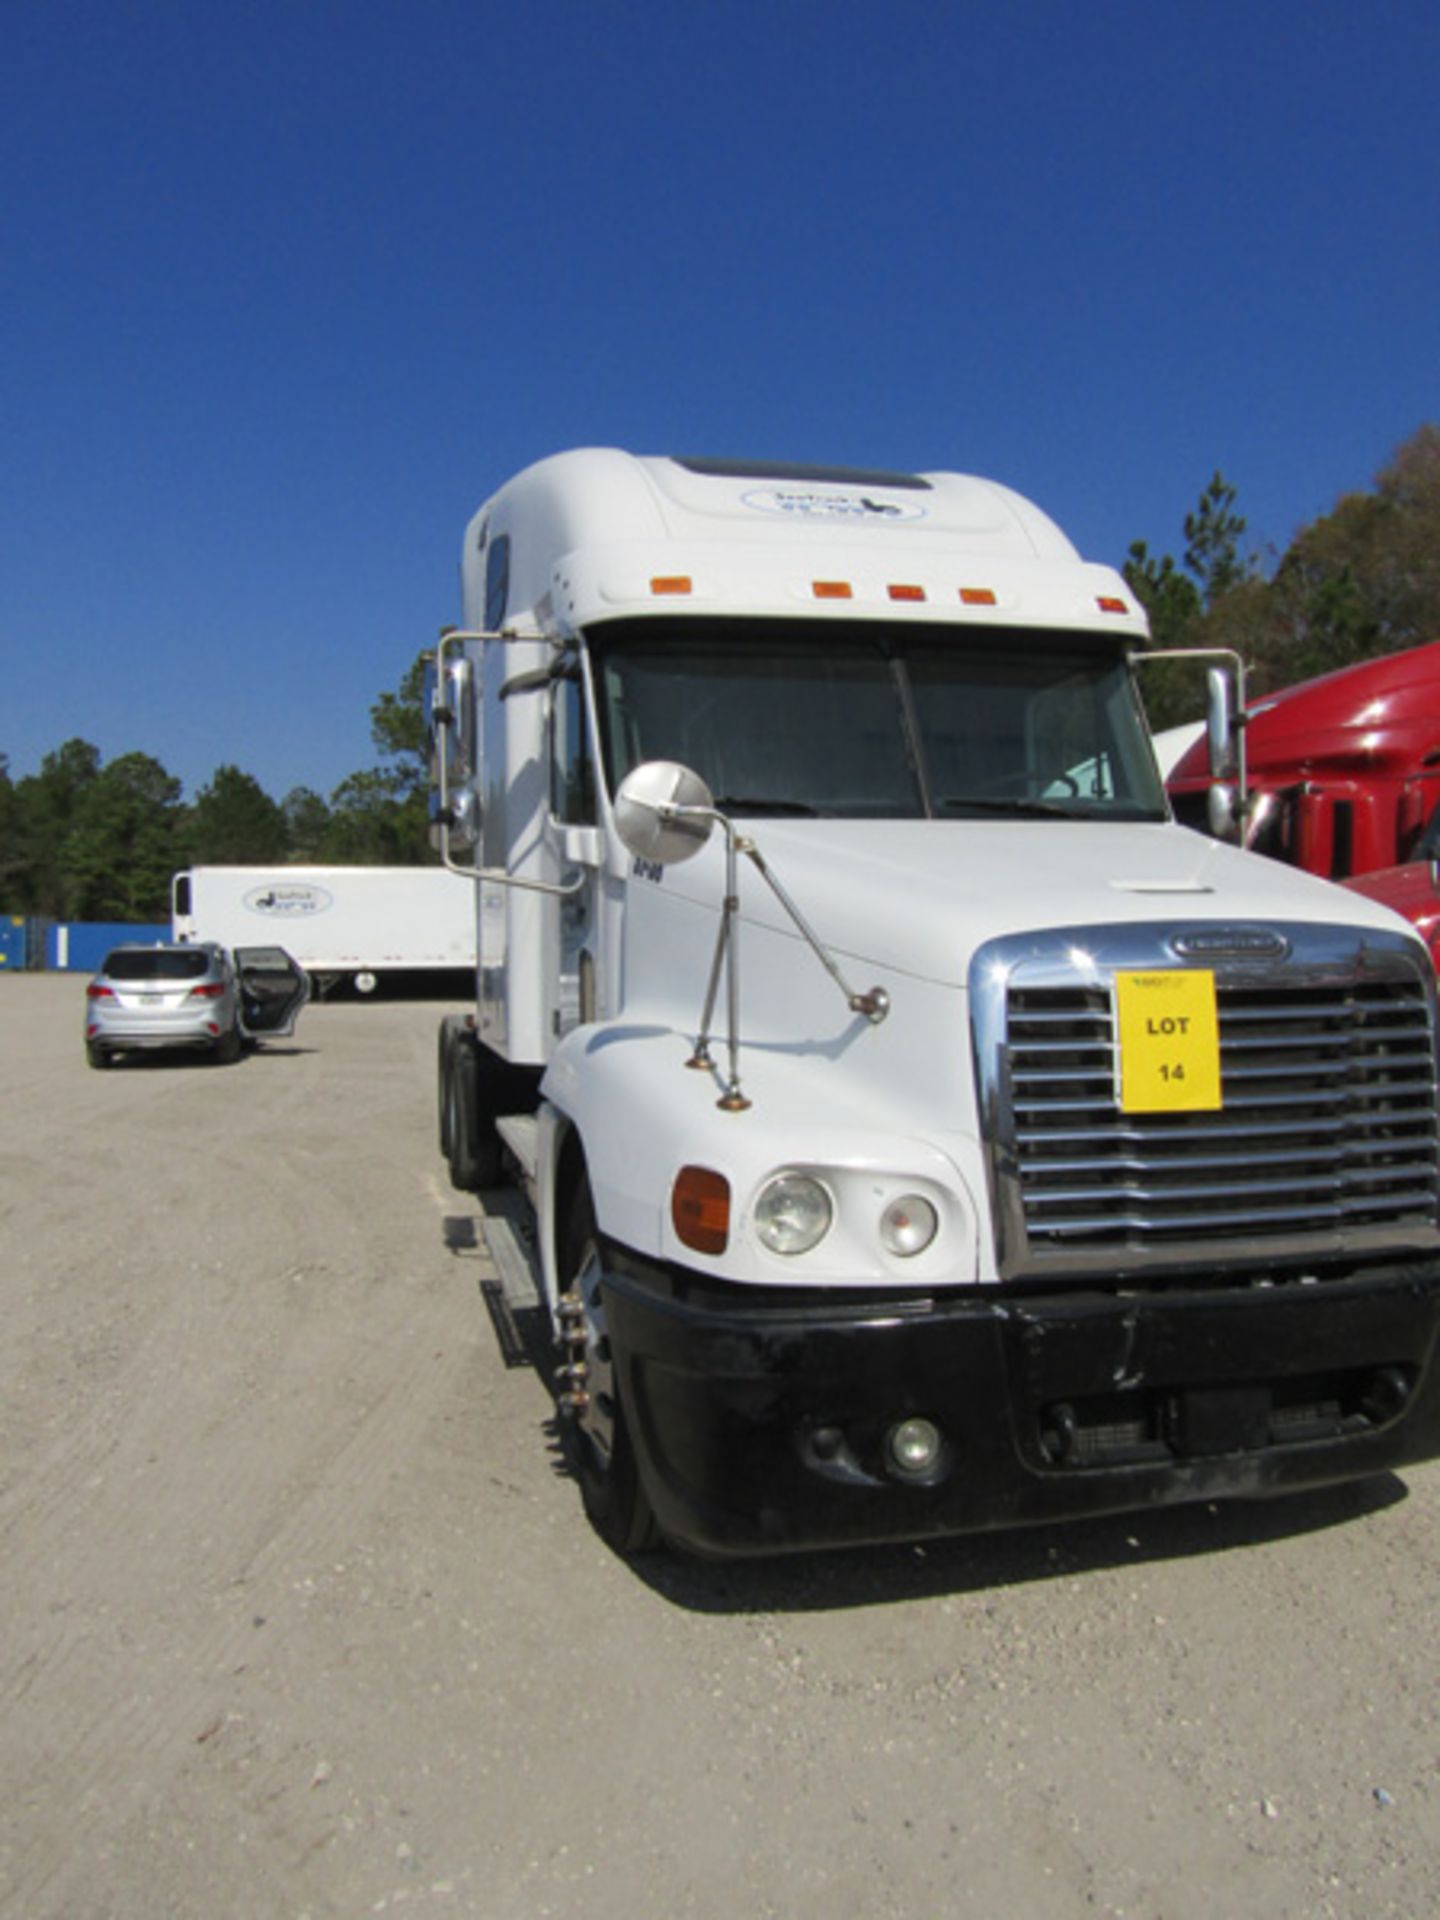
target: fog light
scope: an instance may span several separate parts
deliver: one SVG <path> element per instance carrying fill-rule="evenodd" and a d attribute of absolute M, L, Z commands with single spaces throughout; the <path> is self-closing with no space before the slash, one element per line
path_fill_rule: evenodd
<path fill-rule="evenodd" d="M 778 1254 L 793 1256 L 809 1252 L 824 1238 L 832 1223 L 833 1209 L 829 1194 L 821 1182 L 811 1176 L 797 1173 L 788 1173 L 775 1176 L 762 1190 L 755 1204 L 754 1217 L 757 1235 L 769 1250 Z"/>
<path fill-rule="evenodd" d="M 911 1417 L 896 1424 L 887 1435 L 887 1447 L 893 1463 L 898 1470 L 909 1475 L 923 1474 L 933 1468 L 939 1457 L 942 1445 L 942 1435 L 935 1423 L 924 1417 Z"/>
<path fill-rule="evenodd" d="M 1384 1424 L 1398 1416 L 1405 1406 L 1411 1392 L 1411 1381 L 1406 1369 L 1393 1365 L 1378 1369 L 1367 1382 L 1360 1400 L 1361 1410 L 1373 1424 Z"/>
<path fill-rule="evenodd" d="M 938 1216 L 933 1205 L 921 1195 L 907 1194 L 892 1200 L 882 1214 L 879 1231 L 882 1244 L 887 1252 L 900 1257 L 911 1257 L 925 1250 L 934 1239 L 938 1230 Z"/>

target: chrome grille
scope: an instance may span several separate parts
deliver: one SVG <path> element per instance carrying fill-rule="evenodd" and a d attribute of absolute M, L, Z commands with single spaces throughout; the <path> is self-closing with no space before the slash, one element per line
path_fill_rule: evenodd
<path fill-rule="evenodd" d="M 1054 960 L 1012 968 L 1004 990 L 1003 1036 L 994 1070 L 997 1212 L 1006 1272 L 1112 1269 L 1202 1257 L 1250 1258 L 1325 1248 L 1340 1253 L 1362 1246 L 1435 1244 L 1437 1212 L 1437 1115 L 1433 987 L 1404 948 L 1378 956 L 1369 949 L 1346 968 L 1329 955 L 1322 965 L 1216 968 L 1223 1106 L 1217 1112 L 1124 1114 L 1117 1103 L 1115 1034 L 1109 978 L 1064 981 Z"/>

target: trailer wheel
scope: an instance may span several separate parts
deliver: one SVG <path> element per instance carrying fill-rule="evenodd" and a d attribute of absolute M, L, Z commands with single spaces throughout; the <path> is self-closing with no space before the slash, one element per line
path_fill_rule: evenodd
<path fill-rule="evenodd" d="M 570 1429 L 573 1440 L 572 1457 L 587 1517 L 605 1542 L 620 1554 L 642 1553 L 659 1545 L 660 1536 L 651 1505 L 640 1479 L 607 1328 L 601 1286 L 600 1242 L 589 1188 L 582 1180 L 573 1196 L 563 1244 L 564 1307 L 572 1354 L 583 1354 L 584 1377 Z"/>
<path fill-rule="evenodd" d="M 481 1094 L 481 1066 L 477 1044 L 470 1033 L 458 1032 L 442 1070 L 445 1105 L 440 1126 L 452 1185 L 461 1192 L 474 1192 L 499 1183 L 501 1167 L 501 1144 L 492 1116 L 485 1108 Z"/>

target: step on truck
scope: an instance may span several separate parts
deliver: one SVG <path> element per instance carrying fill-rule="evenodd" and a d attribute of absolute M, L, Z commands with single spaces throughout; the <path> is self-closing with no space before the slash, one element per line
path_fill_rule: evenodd
<path fill-rule="evenodd" d="M 1384 908 L 1173 822 L 1142 713 L 1146 620 L 1116 572 L 1084 561 L 1049 517 L 1006 487 L 954 473 L 897 474 L 579 451 L 540 461 L 497 491 L 463 537 L 463 626 L 441 636 L 431 681 L 435 837 L 446 863 L 473 879 L 478 930 L 475 1010 L 440 1027 L 440 1146 L 462 1191 L 511 1180 L 532 1209 L 538 1285 L 586 1511 L 622 1552 L 657 1540 L 715 1556 L 924 1537 L 1187 1501 L 1276 1494 L 1400 1468 L 1440 1452 L 1435 985 L 1423 944 Z M 1228 718 L 1244 695 L 1233 661 L 1212 671 L 1216 815 L 1239 819 L 1247 803 Z"/>

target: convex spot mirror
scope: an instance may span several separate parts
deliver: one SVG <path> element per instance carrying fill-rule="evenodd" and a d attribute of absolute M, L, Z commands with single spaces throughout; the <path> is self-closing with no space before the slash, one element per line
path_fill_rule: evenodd
<path fill-rule="evenodd" d="M 1234 841 L 1239 839 L 1239 822 L 1235 789 L 1229 784 L 1217 782 L 1209 788 L 1207 795 L 1207 823 L 1210 834 L 1219 841 Z"/>
<path fill-rule="evenodd" d="M 430 845 L 441 852 L 447 845 L 453 850 L 466 850 L 474 847 L 479 839 L 481 816 L 480 800 L 472 788 L 462 787 L 447 794 L 447 806 L 441 808 L 438 794 L 432 790 L 429 803 L 428 834 Z"/>
<path fill-rule="evenodd" d="M 637 857 L 661 865 L 678 864 L 696 855 L 707 841 L 715 823 L 714 800 L 709 788 L 700 776 L 677 762 L 651 761 L 634 768 L 621 783 L 613 808 L 616 831 L 627 850 Z"/>

